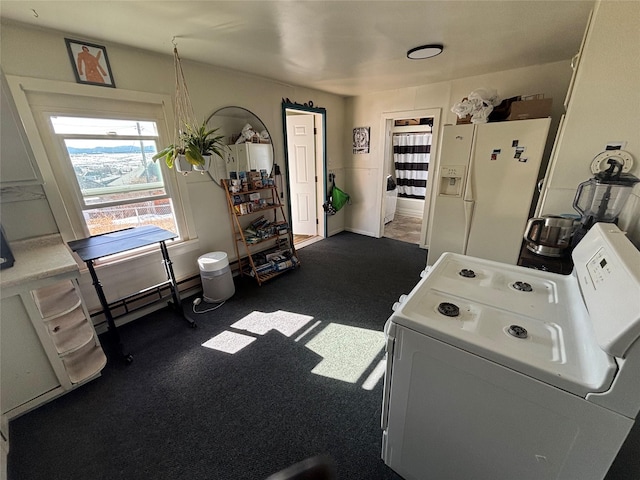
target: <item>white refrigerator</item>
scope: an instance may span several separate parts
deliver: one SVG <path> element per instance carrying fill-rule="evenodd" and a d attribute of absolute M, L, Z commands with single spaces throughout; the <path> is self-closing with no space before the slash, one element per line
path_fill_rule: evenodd
<path fill-rule="evenodd" d="M 432 266 L 443 252 L 458 253 L 514 265 L 517 261 L 538 177 L 551 118 L 536 119 L 479 124 L 449 125 L 444 127 L 437 175 L 433 175 L 435 197 L 427 263 Z"/>

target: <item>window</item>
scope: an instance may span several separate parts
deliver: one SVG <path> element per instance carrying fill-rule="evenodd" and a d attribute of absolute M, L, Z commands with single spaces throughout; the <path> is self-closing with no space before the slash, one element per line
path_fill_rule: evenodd
<path fill-rule="evenodd" d="M 187 179 L 177 175 L 162 161 L 153 162 L 151 156 L 170 142 L 169 128 L 172 102 L 171 96 L 146 92 L 90 87 L 64 82 L 6 76 L 42 176 L 44 193 L 62 239 L 68 241 L 150 222 L 175 232 L 180 237 L 171 245 L 183 252 L 198 248 L 198 238 L 190 202 Z"/>
<path fill-rule="evenodd" d="M 142 225 L 154 225 L 179 234 L 173 203 L 164 180 L 160 162 L 153 162 L 152 157 L 157 151 L 158 131 L 155 121 L 140 119 L 97 118 L 51 115 L 50 119 L 54 134 L 63 144 L 67 162 L 63 167 L 67 172 L 66 178 L 76 180 L 71 187 L 75 192 L 86 228 L 90 236 Z"/>

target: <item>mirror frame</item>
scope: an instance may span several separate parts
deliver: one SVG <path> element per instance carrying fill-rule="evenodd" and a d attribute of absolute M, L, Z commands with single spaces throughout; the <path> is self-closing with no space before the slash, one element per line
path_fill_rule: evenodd
<path fill-rule="evenodd" d="M 235 145 L 231 139 L 234 134 L 240 135 L 243 125 L 250 124 L 255 132 L 259 133 L 266 131 L 268 135 L 271 149 L 271 164 L 268 172 L 272 177 L 275 163 L 275 150 L 271 134 L 262 120 L 254 113 L 246 108 L 234 105 L 218 108 L 207 118 L 205 122 L 208 128 L 220 128 L 219 134 L 223 135 L 228 138 L 226 145 L 231 146 Z M 218 185 L 222 186 L 221 179 L 228 178 L 228 172 L 225 164 L 225 160 L 216 155 L 212 160 L 212 164 L 209 171 L 209 175 Z M 226 128 L 223 120 L 218 124 L 212 121 L 216 116 L 221 118 L 237 118 L 237 124 Z M 233 115 L 224 115 L 225 110 L 235 113 Z M 226 149 L 229 155 L 231 155 L 230 149 Z M 260 145 L 268 145 L 261 142 Z M 225 170 L 223 175 L 221 169 Z"/>

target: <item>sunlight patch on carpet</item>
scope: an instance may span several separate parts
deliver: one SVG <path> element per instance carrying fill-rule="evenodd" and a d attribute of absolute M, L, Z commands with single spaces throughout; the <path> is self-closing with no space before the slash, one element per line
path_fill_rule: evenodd
<path fill-rule="evenodd" d="M 243 330 L 259 335 L 264 335 L 270 331 L 275 330 L 288 337 L 290 337 L 313 319 L 313 316 L 304 315 L 280 310 L 274 312 L 266 313 L 257 311 L 256 310 L 230 326 L 233 328 Z"/>
<path fill-rule="evenodd" d="M 373 367 L 374 362 L 378 359 L 385 345 L 385 336 L 383 332 L 344 325 L 336 323 L 329 323 L 306 343 L 305 347 L 323 358 L 310 372 L 314 374 L 356 384 L 369 369 L 361 388 L 372 391 L 385 374 L 385 361 L 381 360 Z M 277 311 L 269 313 L 254 311 L 229 326 L 231 328 L 262 336 L 273 330 L 287 337 L 291 337 L 297 332 L 302 332 L 294 339 L 295 343 L 305 339 L 321 325 L 321 321 L 312 322 L 315 317 L 284 311 Z M 234 354 L 253 343 L 257 337 L 226 330 L 206 341 L 201 346 L 230 354 Z"/>
<path fill-rule="evenodd" d="M 203 343 L 202 346 L 227 353 L 234 354 L 241 350 L 257 339 L 257 338 L 228 331 L 223 331 L 223 332 Z"/>
<path fill-rule="evenodd" d="M 366 390 L 373 390 L 377 384 L 384 376 L 386 368 L 386 360 L 383 358 L 365 380 L 362 385 L 362 388 Z"/>
<path fill-rule="evenodd" d="M 322 361 L 312 369 L 312 373 L 352 383 L 356 383 L 378 356 L 384 347 L 385 343 L 384 333 L 355 327 L 332 323 L 328 325 L 311 340 L 305 346 L 314 352 L 323 357 Z"/>

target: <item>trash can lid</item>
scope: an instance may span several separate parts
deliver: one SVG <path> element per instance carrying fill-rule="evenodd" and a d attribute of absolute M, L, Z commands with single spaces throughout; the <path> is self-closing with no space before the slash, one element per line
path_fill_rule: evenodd
<path fill-rule="evenodd" d="M 201 271 L 215 271 L 220 270 L 224 268 L 229 265 L 227 253 L 223 252 L 212 252 L 203 255 L 198 258 L 199 267 Z"/>

